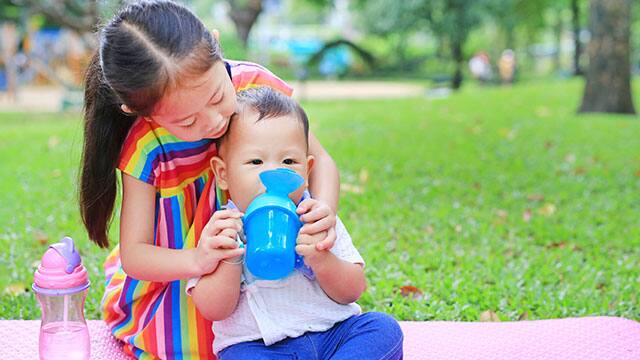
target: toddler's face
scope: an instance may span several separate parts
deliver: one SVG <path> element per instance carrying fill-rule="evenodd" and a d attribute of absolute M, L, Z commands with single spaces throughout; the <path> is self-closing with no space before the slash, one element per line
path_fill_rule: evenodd
<path fill-rule="evenodd" d="M 258 176 L 261 172 L 278 168 L 287 168 L 293 170 L 305 179 L 305 185 L 289 196 L 296 204 L 300 199 L 307 184 L 308 177 L 313 163 L 313 157 L 308 154 L 308 148 L 302 123 L 293 115 L 258 120 L 258 113 L 252 109 L 247 109 L 234 116 L 228 133 L 222 143 L 219 150 L 219 157 L 212 158 L 212 165 L 218 184 L 222 189 L 229 190 L 230 197 L 241 211 L 245 211 L 250 202 L 257 196 L 264 193 L 265 189 Z"/>

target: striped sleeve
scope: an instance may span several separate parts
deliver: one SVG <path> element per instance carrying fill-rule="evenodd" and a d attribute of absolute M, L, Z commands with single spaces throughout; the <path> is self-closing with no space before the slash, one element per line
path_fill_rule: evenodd
<path fill-rule="evenodd" d="M 121 153 L 118 165 L 118 169 L 125 173 L 151 185 L 158 187 L 156 176 L 159 162 L 159 157 L 161 153 L 161 148 L 160 143 L 149 122 L 139 118 L 132 126 L 124 142 Z"/>
<path fill-rule="evenodd" d="M 288 96 L 291 96 L 293 92 L 293 88 L 286 83 L 271 72 L 262 66 L 251 62 L 226 60 L 230 67 L 232 81 L 237 93 L 238 92 L 254 87 L 268 86 L 283 93 Z"/>

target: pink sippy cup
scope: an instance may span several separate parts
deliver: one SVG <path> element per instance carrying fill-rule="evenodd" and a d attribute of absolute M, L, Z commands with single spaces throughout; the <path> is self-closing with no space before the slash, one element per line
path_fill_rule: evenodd
<path fill-rule="evenodd" d="M 42 310 L 42 319 L 39 338 L 39 352 L 41 360 L 58 359 L 89 359 L 90 345 L 88 330 L 84 315 L 84 303 L 88 288 L 90 284 L 86 268 L 82 265 L 80 256 L 76 250 L 72 238 L 64 237 L 61 242 L 51 245 L 43 256 L 40 264 L 34 275 L 34 282 L 32 286 Z"/>

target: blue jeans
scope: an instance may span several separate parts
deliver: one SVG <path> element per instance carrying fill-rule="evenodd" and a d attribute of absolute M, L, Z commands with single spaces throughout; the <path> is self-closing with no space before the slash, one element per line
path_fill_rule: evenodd
<path fill-rule="evenodd" d="M 328 330 L 323 332 L 308 332 L 297 338 L 288 338 L 267 347 L 262 340 L 240 343 L 225 348 L 218 355 L 219 360 L 249 359 L 254 360 L 324 360 L 328 359 L 337 360 L 349 359 L 360 360 L 390 360 L 403 359 L 403 334 L 397 321 L 390 316 L 382 313 L 370 312 L 354 316 L 336 324 Z"/>

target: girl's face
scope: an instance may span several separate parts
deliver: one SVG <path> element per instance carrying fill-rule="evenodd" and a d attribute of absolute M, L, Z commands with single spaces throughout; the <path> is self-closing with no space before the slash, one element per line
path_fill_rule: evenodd
<path fill-rule="evenodd" d="M 212 67 L 200 77 L 185 80 L 181 83 L 180 87 L 169 91 L 164 95 L 150 116 L 145 118 L 149 121 L 153 121 L 166 129 L 175 136 L 184 141 L 197 141 L 206 138 L 216 139 L 226 132 L 230 118 L 236 109 L 236 93 L 223 61 L 216 61 Z"/>

